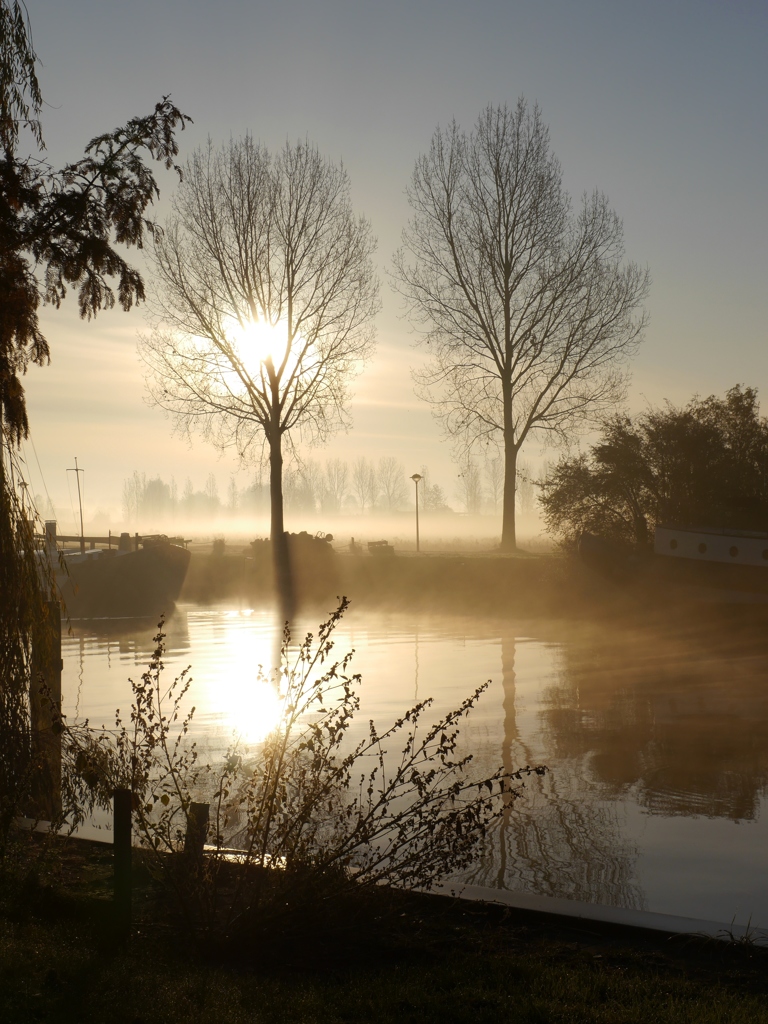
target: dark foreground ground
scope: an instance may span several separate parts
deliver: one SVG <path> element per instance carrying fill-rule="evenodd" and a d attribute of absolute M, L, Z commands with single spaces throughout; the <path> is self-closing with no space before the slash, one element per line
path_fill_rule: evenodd
<path fill-rule="evenodd" d="M 287 944 L 278 936 L 246 953 L 198 948 L 139 906 L 133 931 L 125 942 L 115 938 L 109 901 L 110 847 L 70 842 L 64 861 L 50 877 L 33 873 L 21 884 L 5 884 L 0 919 L 0 1020 L 7 1022 L 193 1022 L 224 1024 L 244 1022 L 442 1022 L 664 1022 L 768 1022 L 768 951 L 747 943 L 733 944 L 583 923 L 438 897 L 380 892 L 353 925 L 327 930 L 320 924 Z"/>

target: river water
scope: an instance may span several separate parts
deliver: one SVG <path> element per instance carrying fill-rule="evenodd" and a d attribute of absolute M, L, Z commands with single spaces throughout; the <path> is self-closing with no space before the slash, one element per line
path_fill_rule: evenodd
<path fill-rule="evenodd" d="M 768 927 L 768 813 L 768 643 L 758 630 L 749 643 L 710 623 L 698 629 L 579 626 L 550 622 L 479 621 L 467 618 L 348 612 L 336 630 L 336 654 L 355 649 L 352 670 L 362 675 L 360 723 L 373 718 L 381 729 L 419 699 L 434 698 L 434 714 L 449 710 L 486 679 L 492 682 L 463 730 L 463 750 L 471 750 L 481 768 L 545 764 L 550 772 L 526 782 L 524 794 L 488 841 L 483 857 L 464 877 L 472 884 L 696 918 Z M 237 735 L 244 743 L 257 742 L 269 724 L 274 702 L 270 686 L 257 681 L 257 665 L 272 663 L 279 632 L 268 609 L 180 607 L 167 624 L 166 678 L 191 665 L 193 681 L 185 701 L 196 708 L 192 731 L 204 754 L 216 758 Z M 143 622 L 74 623 L 63 639 L 63 703 L 68 717 L 112 727 L 116 708 L 128 712 L 131 678 L 142 674 L 151 652 L 153 630 Z M 317 617 L 298 623 L 295 636 L 317 629 Z"/>

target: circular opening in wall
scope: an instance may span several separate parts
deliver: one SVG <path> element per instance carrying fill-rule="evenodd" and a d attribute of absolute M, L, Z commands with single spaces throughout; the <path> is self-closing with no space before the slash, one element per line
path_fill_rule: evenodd
<path fill-rule="evenodd" d="M 707 547 L 706 543 L 700 543 L 698 546 L 698 551 L 702 554 L 706 553 L 707 549 Z"/>
<path fill-rule="evenodd" d="M 736 557 L 738 554 L 738 549 L 736 546 L 732 546 L 729 550 L 729 553 L 731 557 Z"/>
<path fill-rule="evenodd" d="M 677 549 L 678 543 L 677 545 L 677 540 L 673 539 L 671 539 L 669 547 L 673 550 Z"/>

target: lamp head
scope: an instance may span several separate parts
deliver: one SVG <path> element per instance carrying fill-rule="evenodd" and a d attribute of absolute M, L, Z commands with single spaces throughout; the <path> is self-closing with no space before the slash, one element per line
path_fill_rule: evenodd
<path fill-rule="evenodd" d="M 416 485 L 422 478 L 421 474 L 416 473 L 414 474 L 413 474 L 411 478 L 414 482 Z"/>

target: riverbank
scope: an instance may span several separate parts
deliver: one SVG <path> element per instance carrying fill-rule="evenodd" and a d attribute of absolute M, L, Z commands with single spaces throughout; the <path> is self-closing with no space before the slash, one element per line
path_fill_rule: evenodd
<path fill-rule="evenodd" d="M 418 555 L 384 552 L 336 553 L 329 545 L 306 543 L 295 545 L 292 551 L 292 569 L 299 602 L 305 606 L 327 605 L 343 593 L 353 600 L 356 608 L 429 610 L 479 614 L 512 614 L 530 617 L 558 617 L 583 614 L 584 610 L 608 611 L 620 604 L 632 605 L 632 595 L 623 595 L 573 559 L 554 554 L 531 554 L 521 551 L 515 554 L 439 552 Z M 240 598 L 258 605 L 271 599 L 275 586 L 269 546 L 264 543 L 246 554 L 194 551 L 180 601 L 207 605 Z"/>
<path fill-rule="evenodd" d="M 194 947 L 164 921 L 146 896 L 136 899 L 134 929 L 125 942 L 116 940 L 110 924 L 109 883 L 112 851 L 105 845 L 71 841 L 55 869 L 26 876 L 17 889 L 5 886 L 0 917 L 0 1015 L 7 1021 L 96 1022 L 258 1022 L 329 1022 L 420 1022 L 592 1022 L 602 1024 L 647 1021 L 693 1024 L 733 1021 L 768 1022 L 768 952 L 746 942 L 731 944 L 599 924 L 439 897 L 381 891 L 361 904 L 360 912 L 331 931 L 320 929 L 286 943 L 276 934 L 267 947 L 238 952 Z"/>
<path fill-rule="evenodd" d="M 489 618 L 623 622 L 667 627 L 672 621 L 682 628 L 686 622 L 700 624 L 704 619 L 741 627 L 756 622 L 764 625 L 767 605 L 732 602 L 714 592 L 705 594 L 667 580 L 650 579 L 632 583 L 608 579 L 573 556 L 555 552 L 502 554 L 497 552 L 432 552 L 420 554 L 383 551 L 335 552 L 331 546 L 301 535 L 292 548 L 292 571 L 300 610 L 326 612 L 342 594 L 351 599 L 354 609 L 444 613 Z M 208 605 L 230 602 L 247 602 L 253 608 L 273 602 L 274 580 L 269 543 L 259 542 L 242 553 L 194 550 L 180 600 L 184 603 Z"/>

